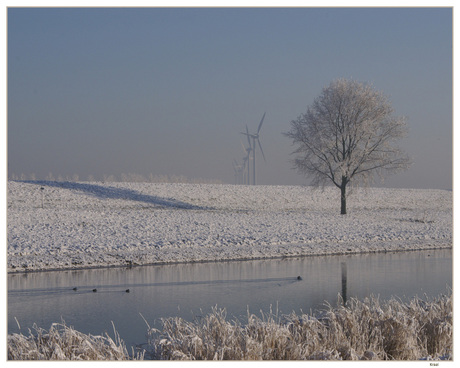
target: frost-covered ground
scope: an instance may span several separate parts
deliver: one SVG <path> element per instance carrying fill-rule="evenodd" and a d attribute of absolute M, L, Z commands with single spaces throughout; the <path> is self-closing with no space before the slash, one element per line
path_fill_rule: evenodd
<path fill-rule="evenodd" d="M 183 184 L 48 182 L 18 182 L 8 181 L 8 271 L 38 270 L 178 262 L 247 259 L 270 257 L 388 251 L 452 247 L 452 192 L 439 190 L 381 189 L 356 190 L 348 199 L 348 215 L 339 215 L 339 191 L 335 188 L 327 188 L 323 191 L 301 186 L 252 186 Z"/>

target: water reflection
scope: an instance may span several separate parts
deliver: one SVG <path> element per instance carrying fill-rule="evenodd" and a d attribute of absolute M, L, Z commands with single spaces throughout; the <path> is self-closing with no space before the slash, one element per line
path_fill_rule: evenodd
<path fill-rule="evenodd" d="M 347 300 L 347 266 L 345 262 L 342 262 L 341 265 L 341 274 L 342 290 L 342 294 L 343 304 L 346 304 Z"/>
<path fill-rule="evenodd" d="M 15 318 L 20 322 L 24 334 L 35 322 L 40 327 L 49 328 L 50 324 L 64 319 L 66 323 L 85 333 L 98 334 L 106 332 L 112 335 L 112 321 L 128 347 L 144 342 L 147 328 L 141 314 L 152 327 L 159 327 L 158 319 L 173 316 L 179 316 L 189 320 L 210 312 L 213 306 L 226 308 L 229 319 L 237 318 L 244 323 L 248 310 L 252 313 L 269 312 L 271 305 L 281 313 L 302 312 L 324 308 L 324 302 L 335 305 L 341 297 L 344 302 L 355 297 L 361 299 L 372 294 L 384 299 L 394 295 L 403 299 L 419 295 L 436 296 L 446 291 L 446 286 L 452 287 L 452 250 L 342 256 L 312 257 L 293 259 L 154 266 L 146 267 L 12 274 L 8 276 L 8 329 L 10 333 L 19 331 Z"/>

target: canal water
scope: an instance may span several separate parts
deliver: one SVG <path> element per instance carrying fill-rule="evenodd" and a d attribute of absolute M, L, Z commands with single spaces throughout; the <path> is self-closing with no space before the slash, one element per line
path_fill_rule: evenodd
<path fill-rule="evenodd" d="M 56 271 L 8 275 L 8 333 L 20 332 L 26 335 L 34 323 L 39 327 L 48 329 L 52 323 L 61 321 L 81 332 L 99 335 L 106 332 L 114 338 L 112 322 L 129 349 L 146 342 L 147 326 L 143 318 L 153 327 L 160 327 L 159 318 L 178 316 L 191 320 L 209 312 L 213 306 L 227 309 L 227 319 L 237 318 L 243 324 L 247 319 L 247 311 L 260 316 L 260 311 L 267 313 L 272 309 L 280 314 L 299 313 L 325 309 L 325 301 L 335 306 L 339 296 L 362 299 L 370 295 L 378 296 L 382 300 L 395 296 L 405 301 L 413 297 L 435 297 L 452 289 L 452 250 L 438 250 L 341 256 L 309 257 L 286 259 L 186 264 L 66 271 Z"/>

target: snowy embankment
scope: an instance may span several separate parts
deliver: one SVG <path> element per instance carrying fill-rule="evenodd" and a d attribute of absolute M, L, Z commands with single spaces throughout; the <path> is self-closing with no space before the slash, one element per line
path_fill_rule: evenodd
<path fill-rule="evenodd" d="M 339 191 L 335 188 L 327 188 L 323 191 L 301 186 L 245 186 L 225 185 L 124 183 L 21 182 L 9 181 L 8 186 L 8 272 L 36 270 L 183 262 L 247 259 L 306 255 L 344 254 L 362 252 L 393 251 L 452 247 L 452 192 L 439 190 L 381 189 L 356 190 L 348 199 L 348 215 L 339 215 Z"/>

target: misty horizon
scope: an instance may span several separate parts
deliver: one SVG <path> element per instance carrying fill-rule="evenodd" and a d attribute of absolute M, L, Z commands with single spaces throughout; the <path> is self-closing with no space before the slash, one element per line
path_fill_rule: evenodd
<path fill-rule="evenodd" d="M 173 181 L 236 184 L 233 162 L 243 163 L 247 141 L 243 133 L 247 124 L 250 134 L 256 131 L 262 115 L 267 112 L 259 137 L 267 161 L 262 158 L 260 149 L 256 153 L 257 185 L 309 185 L 310 179 L 300 175 L 291 167 L 293 145 L 282 133 L 288 131 L 290 122 L 305 111 L 325 86 L 335 79 L 343 77 L 370 84 L 390 97 L 395 116 L 408 116 L 409 135 L 401 141 L 401 146 L 412 158 L 414 163 L 409 171 L 386 177 L 383 183 L 376 181 L 372 186 L 452 190 L 452 130 L 453 126 L 452 75 L 452 8 L 19 8 L 9 7 L 7 11 L 8 112 L 7 131 L 9 179 L 24 180 L 137 181 L 169 180 Z"/>

